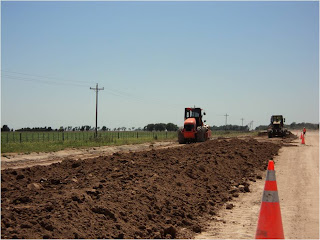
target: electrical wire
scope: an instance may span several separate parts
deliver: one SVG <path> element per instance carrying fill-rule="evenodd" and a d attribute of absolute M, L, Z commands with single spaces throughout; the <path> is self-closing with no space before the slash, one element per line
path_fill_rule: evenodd
<path fill-rule="evenodd" d="M 78 84 L 74 83 L 68 83 L 53 81 L 51 81 L 40 79 L 29 78 L 17 76 L 7 75 L 8 74 L 3 74 L 2 77 L 3 78 L 11 79 L 14 80 L 30 82 L 34 82 L 43 83 L 51 85 L 61 85 L 72 86 L 85 87 L 89 87 L 89 85 Z"/>
<path fill-rule="evenodd" d="M 89 84 L 89 82 L 79 81 L 71 80 L 60 78 L 53 77 L 40 75 L 30 74 L 18 72 L 15 71 L 1 70 L 2 72 L 6 72 L 10 74 L 10 73 L 28 76 L 35 77 L 50 79 L 62 81 L 64 81 L 82 84 Z"/>
<path fill-rule="evenodd" d="M 24 73 L 15 71 L 1 70 L 4 73 L 1 73 L 1 77 L 4 78 L 21 81 L 43 83 L 51 85 L 61 85 L 70 86 L 85 87 L 89 88 L 90 86 L 88 82 L 80 81 L 68 80 L 60 78 L 57 78 L 39 75 Z M 105 90 L 112 95 L 117 97 L 129 99 L 130 101 L 133 100 L 140 103 L 147 103 L 145 102 L 159 104 L 163 105 L 163 101 L 158 99 L 148 97 L 148 101 L 141 97 L 139 97 L 130 93 L 108 87 L 107 87 L 103 90 Z M 174 109 L 178 106 L 180 107 L 182 105 L 178 104 L 172 104 L 164 106 Z M 17 76 L 11 74 L 13 74 L 20 74 Z M 52 81 L 54 80 L 63 80 L 61 81 Z M 20 75 L 25 75 L 23 76 L 18 76 Z M 26 76 L 31 76 L 29 77 L 24 77 Z M 49 79 L 47 80 L 44 79 Z"/>

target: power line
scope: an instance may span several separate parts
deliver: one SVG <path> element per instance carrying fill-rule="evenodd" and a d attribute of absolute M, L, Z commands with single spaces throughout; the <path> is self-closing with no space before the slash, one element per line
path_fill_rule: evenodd
<path fill-rule="evenodd" d="M 2 74 L 2 77 L 9 79 L 21 81 L 32 82 L 39 82 L 51 85 L 67 85 L 84 87 L 88 87 L 88 85 L 73 83 L 70 82 L 70 83 L 54 81 L 52 81 L 40 79 L 31 78 L 18 76 L 13 76 L 5 74 Z"/>
<path fill-rule="evenodd" d="M 80 81 L 78 81 L 66 79 L 53 77 L 40 75 L 35 74 L 23 73 L 15 71 L 1 70 L 1 72 L 6 72 L 10 74 L 16 74 L 28 76 L 39 78 L 53 79 L 54 80 L 64 81 L 76 83 L 85 84 L 89 84 L 88 82 Z M 18 77 L 20 77 L 19 75 Z"/>
<path fill-rule="evenodd" d="M 83 87 L 90 87 L 89 82 L 69 80 L 61 78 L 57 78 L 53 77 L 34 74 L 24 73 L 16 71 L 1 70 L 1 75 L 3 78 L 15 80 L 19 81 L 32 82 L 36 82 L 55 86 L 58 85 L 72 86 Z M 112 95 L 133 100 L 140 103 L 146 103 L 146 100 L 144 98 L 137 96 L 131 94 L 120 90 L 114 89 L 108 87 L 107 91 Z M 148 103 L 152 102 L 154 103 L 163 105 L 163 101 L 161 100 L 148 97 Z M 169 108 L 176 109 L 176 107 L 181 106 L 181 104 L 174 104 L 172 103 L 165 106 L 165 107 Z"/>
<path fill-rule="evenodd" d="M 92 88 L 90 87 L 91 90 L 95 90 L 96 92 L 96 124 L 95 133 L 95 137 L 97 137 L 97 125 L 98 109 L 98 91 L 103 90 L 104 90 L 104 86 L 103 88 L 98 88 L 98 83 L 97 83 L 95 88 Z"/>

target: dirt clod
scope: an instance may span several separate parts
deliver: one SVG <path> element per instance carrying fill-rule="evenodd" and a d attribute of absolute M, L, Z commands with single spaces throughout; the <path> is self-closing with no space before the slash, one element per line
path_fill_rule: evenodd
<path fill-rule="evenodd" d="M 226 207 L 226 209 L 231 209 L 235 206 L 232 204 L 227 204 Z"/>

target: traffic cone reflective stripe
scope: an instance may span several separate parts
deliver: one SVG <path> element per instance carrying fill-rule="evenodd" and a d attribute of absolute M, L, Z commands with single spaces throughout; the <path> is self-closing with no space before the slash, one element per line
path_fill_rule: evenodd
<path fill-rule="evenodd" d="M 284 239 L 284 236 L 282 223 L 280 207 L 276 181 L 274 167 L 274 162 L 270 160 L 268 166 L 265 186 L 263 194 L 257 229 L 256 234 L 256 239 Z"/>

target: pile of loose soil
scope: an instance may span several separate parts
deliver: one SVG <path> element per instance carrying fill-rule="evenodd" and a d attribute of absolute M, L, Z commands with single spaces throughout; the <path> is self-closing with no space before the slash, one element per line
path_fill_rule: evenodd
<path fill-rule="evenodd" d="M 268 136 L 268 132 L 266 131 L 260 131 L 259 133 L 258 131 L 258 136 Z"/>
<path fill-rule="evenodd" d="M 31 168 L 3 170 L 1 176 L 1 206 L 2 210 L 1 227 L 1 238 L 8 238 L 126 238 L 189 238 L 196 232 L 201 232 L 201 224 L 199 218 L 208 214 L 214 215 L 221 206 L 234 197 L 238 197 L 238 192 L 250 192 L 250 186 L 249 182 L 262 177 L 257 174 L 255 170 L 265 170 L 268 162 L 278 151 L 281 145 L 267 142 L 259 142 L 251 138 L 247 140 L 235 139 L 225 140 L 213 140 L 202 143 L 190 144 L 181 147 L 130 153 L 115 153 L 111 156 L 102 156 L 97 158 L 85 160 L 67 160 L 47 166 L 36 166 Z"/>
<path fill-rule="evenodd" d="M 298 137 L 290 131 L 287 131 L 287 133 L 286 138 L 297 139 Z"/>

